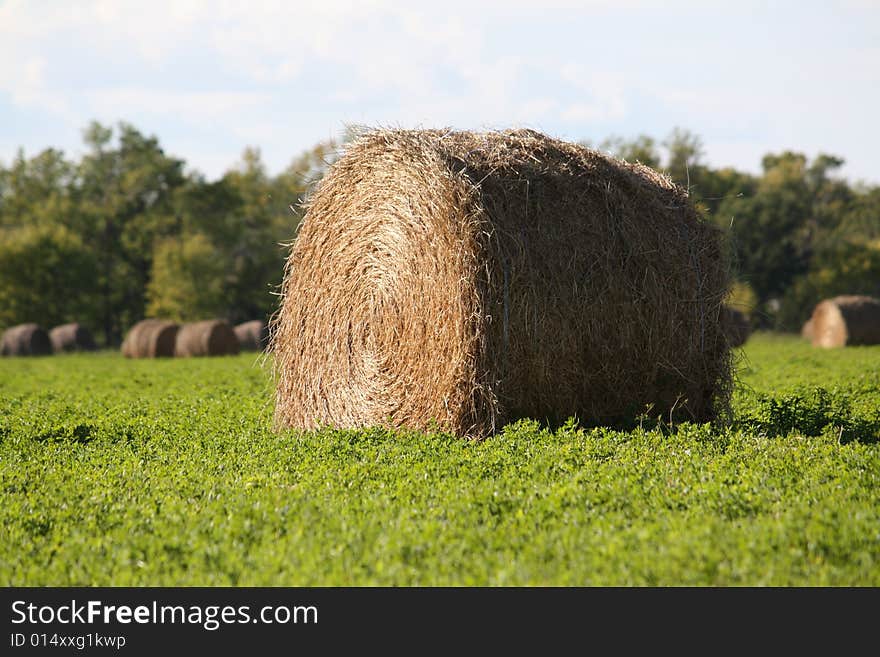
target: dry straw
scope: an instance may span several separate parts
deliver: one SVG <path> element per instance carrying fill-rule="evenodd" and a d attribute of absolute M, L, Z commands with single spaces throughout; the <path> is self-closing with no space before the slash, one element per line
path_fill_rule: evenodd
<path fill-rule="evenodd" d="M 441 131 L 375 130 L 356 139 L 330 168 L 307 204 L 305 218 L 287 261 L 280 308 L 270 325 L 276 372 L 276 427 L 391 425 L 422 429 L 434 427 L 475 438 L 486 437 L 510 420 L 526 416 L 556 424 L 574 415 L 587 424 L 630 420 L 645 412 L 668 419 L 711 420 L 728 408 L 731 374 L 729 346 L 721 322 L 722 302 L 730 286 L 718 231 L 699 217 L 684 191 L 654 170 L 528 130 L 481 133 Z"/>
<path fill-rule="evenodd" d="M 121 347 L 122 355 L 131 358 L 143 358 L 170 357 L 174 355 L 175 339 L 179 328 L 178 324 L 171 321 L 151 318 L 142 320 L 134 325 L 129 331 Z"/>
<path fill-rule="evenodd" d="M 851 295 L 843 295 L 822 301 L 815 307 L 811 318 L 812 332 L 812 346 L 831 348 L 855 345 L 863 345 L 880 344 L 880 300 L 869 296 Z"/>
<path fill-rule="evenodd" d="M 42 327 L 35 323 L 26 323 L 8 328 L 3 334 L 0 355 L 7 356 L 25 356 L 48 355 L 53 353 L 51 340 L 48 333 Z"/>
<path fill-rule="evenodd" d="M 731 347 L 738 347 L 743 345 L 749 339 L 751 332 L 751 326 L 747 315 L 744 313 L 732 307 L 725 306 L 722 310 L 722 319 L 728 338 Z"/>
<path fill-rule="evenodd" d="M 252 320 L 238 324 L 234 327 L 234 331 L 242 351 L 260 351 L 264 350 L 268 343 L 268 328 L 266 322 L 259 320 Z"/>
<path fill-rule="evenodd" d="M 238 340 L 231 326 L 225 320 L 204 320 L 182 325 L 177 333 L 174 350 L 174 355 L 180 357 L 230 355 L 239 353 L 240 348 Z"/>
<path fill-rule="evenodd" d="M 54 327 L 49 333 L 54 352 L 85 351 L 92 351 L 96 349 L 96 344 L 93 336 L 90 330 L 83 324 L 74 322 Z"/>

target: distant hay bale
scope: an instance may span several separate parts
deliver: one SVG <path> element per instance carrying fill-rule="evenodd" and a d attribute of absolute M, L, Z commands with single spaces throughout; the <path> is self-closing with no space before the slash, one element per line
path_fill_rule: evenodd
<path fill-rule="evenodd" d="M 815 308 L 811 317 L 812 329 L 811 345 L 826 348 L 833 348 L 847 346 L 880 344 L 880 299 L 858 295 L 843 295 L 821 301 Z"/>
<path fill-rule="evenodd" d="M 174 353 L 175 341 L 179 326 L 173 321 L 152 318 L 142 320 L 134 325 L 129 331 L 121 346 L 122 355 L 129 358 L 141 358 L 172 357 Z"/>
<path fill-rule="evenodd" d="M 45 329 L 35 323 L 25 323 L 8 328 L 4 331 L 0 348 L 0 355 L 7 356 L 28 356 L 49 355 L 53 353 L 51 340 Z"/>
<path fill-rule="evenodd" d="M 305 217 L 286 264 L 281 307 L 269 326 L 276 373 L 276 428 L 399 426 L 417 429 L 436 428 L 481 439 L 515 418 L 529 417 L 555 424 L 575 415 L 586 424 L 631 421 L 643 412 L 669 419 L 710 420 L 728 409 L 732 359 L 720 315 L 730 282 L 718 230 L 700 218 L 685 191 L 651 169 L 528 130 L 482 133 L 439 131 L 376 130 L 359 137 L 330 168 L 307 204 Z"/>
<path fill-rule="evenodd" d="M 801 329 L 801 337 L 806 340 L 812 341 L 813 337 L 813 325 L 812 318 L 809 318 L 803 325 Z"/>
<path fill-rule="evenodd" d="M 259 320 L 252 320 L 238 324 L 234 327 L 234 331 L 242 351 L 260 351 L 264 350 L 268 343 L 269 332 L 266 322 Z"/>
<path fill-rule="evenodd" d="M 751 326 L 747 315 L 737 309 L 727 306 L 722 309 L 722 321 L 731 347 L 738 347 L 743 345 L 748 339 L 751 333 Z"/>
<path fill-rule="evenodd" d="M 176 338 L 174 355 L 180 357 L 231 355 L 238 354 L 240 350 L 238 339 L 232 328 L 225 320 L 205 320 L 197 322 L 188 323 L 181 326 Z"/>
<path fill-rule="evenodd" d="M 75 322 L 57 326 L 51 329 L 49 333 L 54 352 L 87 351 L 92 351 L 97 348 L 94 338 L 90 330 L 85 325 Z"/>

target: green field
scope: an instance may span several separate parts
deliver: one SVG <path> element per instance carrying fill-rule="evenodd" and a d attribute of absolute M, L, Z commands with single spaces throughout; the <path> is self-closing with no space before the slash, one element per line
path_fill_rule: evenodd
<path fill-rule="evenodd" d="M 723 429 L 702 425 L 664 426 L 647 418 L 636 430 L 581 429 L 572 422 L 553 432 L 524 420 L 480 444 L 445 435 L 382 431 L 271 432 L 272 388 L 268 368 L 253 355 L 191 360 L 127 361 L 115 353 L 0 359 L 0 585 L 185 585 L 358 586 L 363 585 L 880 586 L 880 346 L 818 351 L 796 338 L 759 334 L 748 342 L 739 360 L 732 426 Z"/>

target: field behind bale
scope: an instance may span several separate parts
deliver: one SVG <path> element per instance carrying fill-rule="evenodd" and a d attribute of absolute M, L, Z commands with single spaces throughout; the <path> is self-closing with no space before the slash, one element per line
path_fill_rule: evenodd
<path fill-rule="evenodd" d="M 646 415 L 635 429 L 578 428 L 573 422 L 553 431 L 523 420 L 479 444 L 438 433 L 360 431 L 272 432 L 272 386 L 268 369 L 253 352 L 217 359 L 130 360 L 113 351 L 0 361 L 0 566 L 1 585 L 289 585 L 293 586 L 478 585 L 734 585 L 880 586 L 880 346 L 820 351 L 799 338 L 754 334 L 739 358 L 733 427 L 722 430 L 692 423 L 670 428 Z"/>

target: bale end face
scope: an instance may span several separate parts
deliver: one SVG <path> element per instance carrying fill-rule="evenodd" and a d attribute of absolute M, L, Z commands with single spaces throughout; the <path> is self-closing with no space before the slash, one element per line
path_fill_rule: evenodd
<path fill-rule="evenodd" d="M 82 324 L 75 322 L 54 327 L 49 333 L 54 352 L 89 351 L 94 351 L 97 347 L 91 332 L 87 327 Z"/>
<path fill-rule="evenodd" d="M 812 341 L 813 337 L 813 323 L 811 317 L 802 326 L 800 335 L 804 339 L 808 341 Z"/>
<path fill-rule="evenodd" d="M 264 351 L 268 345 L 269 339 L 268 327 L 265 321 L 259 320 L 246 321 L 235 326 L 234 331 L 242 351 Z"/>
<path fill-rule="evenodd" d="M 170 357 L 174 355 L 175 338 L 180 327 L 175 322 L 153 318 L 149 318 L 136 323 L 129 331 L 121 346 L 121 353 L 128 358 L 147 358 Z"/>
<path fill-rule="evenodd" d="M 811 320 L 813 346 L 825 348 L 880 344 L 880 299 L 861 295 L 843 295 L 821 301 L 814 309 Z"/>
<path fill-rule="evenodd" d="M 8 328 L 3 335 L 0 353 L 5 356 L 34 356 L 49 355 L 53 353 L 52 344 L 48 333 L 42 327 L 35 323 L 26 323 Z"/>
<path fill-rule="evenodd" d="M 188 323 L 181 326 L 175 340 L 174 355 L 178 357 L 192 357 L 230 355 L 238 354 L 240 350 L 239 342 L 232 327 L 224 320 L 204 320 L 198 322 Z"/>

